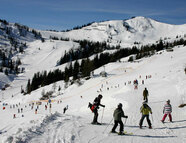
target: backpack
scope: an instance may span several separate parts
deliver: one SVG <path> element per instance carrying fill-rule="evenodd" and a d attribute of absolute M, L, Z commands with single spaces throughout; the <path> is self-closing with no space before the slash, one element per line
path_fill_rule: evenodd
<path fill-rule="evenodd" d="M 96 105 L 94 105 L 89 102 L 88 109 L 89 107 L 91 111 L 94 112 L 94 111 L 96 107 Z"/>

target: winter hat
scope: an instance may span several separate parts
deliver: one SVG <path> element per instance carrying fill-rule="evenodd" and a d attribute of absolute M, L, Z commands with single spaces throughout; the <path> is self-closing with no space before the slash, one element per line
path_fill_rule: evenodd
<path fill-rule="evenodd" d="M 100 98 L 104 97 L 100 94 L 97 96 Z"/>
<path fill-rule="evenodd" d="M 170 100 L 168 98 L 167 102 L 170 103 Z"/>
<path fill-rule="evenodd" d="M 122 103 L 119 103 L 118 106 L 118 108 L 122 108 Z"/>

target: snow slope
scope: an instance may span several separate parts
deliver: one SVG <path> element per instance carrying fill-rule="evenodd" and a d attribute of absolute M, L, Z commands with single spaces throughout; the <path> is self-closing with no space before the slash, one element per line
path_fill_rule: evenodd
<path fill-rule="evenodd" d="M 49 109 L 45 110 L 44 106 L 47 103 L 43 101 L 38 110 L 38 114 L 35 113 L 36 104 L 32 110 L 29 104 L 40 99 L 42 90 L 48 91 L 52 90 L 52 84 L 34 91 L 29 95 L 24 96 L 20 94 L 20 85 L 27 82 L 27 78 L 32 77 L 33 73 L 39 70 L 50 69 L 55 68 L 54 63 L 56 63 L 56 54 L 61 54 L 58 49 L 63 45 L 64 49 L 72 48 L 74 43 L 64 42 L 56 44 L 51 42 L 38 44 L 39 40 L 29 44 L 31 47 L 26 52 L 26 56 L 21 57 L 26 65 L 26 72 L 19 76 L 4 93 L 4 98 L 0 97 L 3 102 L 0 105 L 0 113 L 1 117 L 0 128 L 0 142 L 16 143 L 20 142 L 29 143 L 82 143 L 112 143 L 114 142 L 119 143 L 123 142 L 132 143 L 155 143 L 159 142 L 164 143 L 173 143 L 177 142 L 182 143 L 186 142 L 186 115 L 185 108 L 178 108 L 179 105 L 186 102 L 186 77 L 184 72 L 186 57 L 186 47 L 180 46 L 174 48 L 174 52 L 161 51 L 160 53 L 148 58 L 144 58 L 134 63 L 128 63 L 126 58 L 120 60 L 123 62 L 110 63 L 104 66 L 108 74 L 108 78 L 99 77 L 99 73 L 103 70 L 103 66 L 95 71 L 95 77 L 88 80 L 81 86 L 74 84 L 65 89 L 62 81 L 56 82 L 58 88 L 59 84 L 63 90 L 59 93 L 56 88 L 56 97 L 53 99 L 51 112 Z M 122 103 L 125 114 L 129 116 L 128 120 L 123 119 L 125 126 L 125 130 L 135 135 L 117 136 L 119 135 L 109 133 L 113 126 L 112 115 L 115 108 L 117 107 L 118 103 Z M 150 117 L 152 123 L 153 129 L 148 129 L 148 126 L 141 129 L 138 126 L 141 115 L 139 111 L 143 101 L 142 94 L 145 87 L 149 90 L 149 105 L 152 109 L 153 113 Z M 92 120 L 93 115 L 87 107 L 88 103 L 93 101 L 96 96 L 101 93 L 103 95 L 102 104 L 106 105 L 105 109 L 99 108 L 99 117 L 98 121 L 104 124 L 100 126 L 90 124 Z M 165 124 L 161 124 L 163 106 L 168 98 L 170 99 L 173 109 L 173 123 L 169 123 L 167 118 Z M 134 90 L 134 86 L 127 81 L 132 81 L 138 78 L 139 84 L 138 90 Z M 68 105 L 69 108 L 65 114 L 63 114 L 63 108 Z M 19 108 L 23 108 L 23 113 L 17 113 Z M 5 110 L 2 110 L 4 103 L 8 103 Z M 16 103 L 19 107 L 12 108 Z M 13 114 L 16 114 L 16 118 L 13 120 Z M 41 46 L 39 51 L 37 45 Z M 144 126 L 147 126 L 145 119 Z M 145 84 L 140 83 L 144 80 Z M 10 96 L 14 93 L 14 97 Z"/>
<path fill-rule="evenodd" d="M 142 44 L 154 43 L 159 40 L 164 38 L 169 39 L 175 39 L 177 35 L 181 36 L 183 37 L 186 33 L 186 25 L 172 25 L 159 22 L 156 21 L 149 18 L 141 17 L 137 17 L 127 20 L 116 20 L 101 22 L 97 22 L 93 23 L 89 26 L 87 26 L 77 30 L 73 30 L 68 32 L 57 32 L 45 31 L 41 31 L 42 36 L 48 38 L 51 36 L 55 36 L 61 38 L 66 38 L 78 40 L 82 40 L 86 39 L 90 41 L 93 41 L 106 42 L 112 45 L 121 45 L 121 47 L 127 47 L 127 46 L 131 47 L 134 43 L 135 42 Z"/>

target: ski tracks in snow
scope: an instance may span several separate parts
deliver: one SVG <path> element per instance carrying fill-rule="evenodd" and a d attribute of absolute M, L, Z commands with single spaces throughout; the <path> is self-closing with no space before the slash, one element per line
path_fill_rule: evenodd
<path fill-rule="evenodd" d="M 57 112 L 49 116 L 46 116 L 44 120 L 38 125 L 32 127 L 25 131 L 23 131 L 19 133 L 9 137 L 6 142 L 13 143 L 58 143 L 75 143 L 79 142 L 80 143 L 79 133 L 81 129 L 81 127 L 83 127 L 80 120 L 80 117 L 68 115 L 63 115 Z"/>

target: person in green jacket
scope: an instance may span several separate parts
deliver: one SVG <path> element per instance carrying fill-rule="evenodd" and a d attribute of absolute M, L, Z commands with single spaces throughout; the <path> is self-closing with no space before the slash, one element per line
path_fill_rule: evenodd
<path fill-rule="evenodd" d="M 152 110 L 151 109 L 147 104 L 146 102 L 143 102 L 143 104 L 140 109 L 141 114 L 142 112 L 142 117 L 141 117 L 139 125 L 141 129 L 142 127 L 143 121 L 146 117 L 150 130 L 152 128 L 150 119 L 149 118 L 149 113 L 153 114 L 152 113 Z"/>
<path fill-rule="evenodd" d="M 124 117 L 124 118 L 128 118 L 128 116 L 126 116 L 125 117 L 124 112 L 122 108 L 122 104 L 120 103 L 119 103 L 117 108 L 115 110 L 113 115 L 114 121 L 114 125 L 112 129 L 111 133 L 116 133 L 115 129 L 117 128 L 118 124 L 120 124 L 120 130 L 118 134 L 120 135 L 124 134 L 123 131 L 124 126 L 121 118 Z"/>

